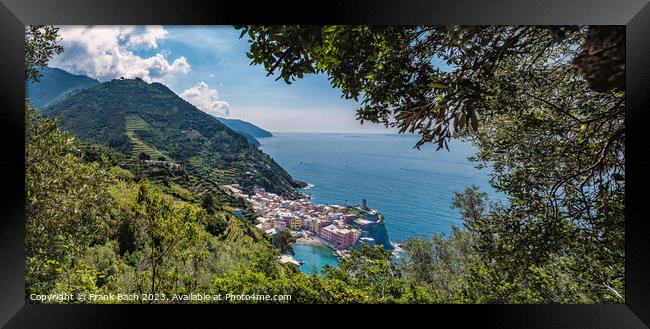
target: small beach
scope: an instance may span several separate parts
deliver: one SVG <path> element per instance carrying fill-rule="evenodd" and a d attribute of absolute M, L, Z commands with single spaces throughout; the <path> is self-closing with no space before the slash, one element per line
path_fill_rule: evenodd
<path fill-rule="evenodd" d="M 324 245 L 320 240 L 319 238 L 308 232 L 304 231 L 300 233 L 300 235 L 296 241 L 296 244 L 309 245 Z"/>
<path fill-rule="evenodd" d="M 320 275 L 321 271 L 325 265 L 329 265 L 333 267 L 339 267 L 339 260 L 333 253 L 334 251 L 320 242 L 318 238 L 312 236 L 308 238 L 300 238 L 293 246 L 295 254 L 294 258 L 302 263 L 300 266 L 300 270 L 304 273 L 311 273 L 314 266 Z"/>
<path fill-rule="evenodd" d="M 335 267 L 339 267 L 339 259 L 333 254 L 334 250 L 328 247 L 320 241 L 320 239 L 311 233 L 306 231 L 301 232 L 293 247 L 295 253 L 294 258 L 303 264 L 300 265 L 300 270 L 304 273 L 311 273 L 314 266 L 320 275 L 321 271 L 326 264 Z"/>

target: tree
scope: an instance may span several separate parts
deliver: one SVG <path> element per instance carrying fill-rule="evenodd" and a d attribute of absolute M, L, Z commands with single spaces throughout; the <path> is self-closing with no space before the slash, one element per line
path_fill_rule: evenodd
<path fill-rule="evenodd" d="M 107 191 L 107 187 L 112 181 L 105 170 L 96 163 L 85 163 L 79 156 L 79 146 L 72 136 L 60 131 L 55 120 L 43 119 L 27 101 L 25 106 L 26 118 L 25 154 L 26 172 L 26 198 L 25 209 L 26 231 L 25 240 L 26 272 L 26 284 L 27 292 L 46 293 L 52 288 L 58 276 L 68 268 L 73 267 L 77 259 L 86 247 L 104 240 L 113 220 L 111 215 L 112 201 Z"/>
<path fill-rule="evenodd" d="M 293 27 L 242 27 L 252 39 L 250 57 L 287 81 L 307 73 L 326 72 L 346 97 L 362 97 L 359 119 L 382 122 L 422 134 L 422 142 L 434 141 L 444 148 L 444 140 L 453 136 L 472 140 L 480 149 L 474 160 L 493 168 L 492 185 L 509 196 L 505 203 L 493 203 L 474 186 L 457 195 L 453 203 L 464 221 L 464 229 L 453 228 L 449 237 L 414 238 L 403 244 L 407 257 L 396 263 L 389 251 L 364 245 L 341 261 L 340 269 L 325 267 L 324 276 L 307 276 L 277 262 L 278 252 L 292 252 L 293 235 L 285 229 L 278 233 L 270 244 L 250 222 L 225 213 L 209 192 L 203 200 L 167 194 L 172 188 L 134 178 L 132 173 L 114 167 L 116 160 L 101 148 L 81 144 L 59 129 L 56 121 L 41 118 L 26 100 L 26 293 L 120 292 L 185 293 L 191 292 L 292 294 L 299 302 L 410 302 L 550 303 L 619 302 L 624 298 L 624 123 L 624 93 L 620 92 L 621 40 L 615 30 L 580 27 Z M 37 67 L 47 64 L 49 57 L 61 50 L 56 45 L 56 28 L 40 26 L 27 28 L 26 79 L 37 80 Z M 209 146 L 234 152 L 247 142 L 244 137 Z M 253 147 L 230 157 L 227 165 L 244 165 Z M 119 146 L 125 135 L 116 130 L 111 139 Z M 447 62 L 448 69 L 437 69 L 431 61 Z M 253 217 L 254 213 L 248 204 L 237 204 Z M 151 133 L 143 132 L 142 139 L 152 138 Z M 292 181 L 284 171 L 280 176 Z"/>
<path fill-rule="evenodd" d="M 582 51 L 573 61 L 577 71 L 587 82 L 590 88 L 596 91 L 605 92 L 614 89 L 620 91 L 625 90 L 625 26 L 591 26 L 583 47 Z"/>
<path fill-rule="evenodd" d="M 59 54 L 63 51 L 63 47 L 57 44 L 57 41 L 59 28 L 47 25 L 30 25 L 25 27 L 25 79 L 29 81 L 38 82 L 41 75 L 39 71 L 39 67 L 46 66 L 53 54 Z"/>
<path fill-rule="evenodd" d="M 367 302 L 376 303 L 432 303 L 430 296 L 422 287 L 412 280 L 404 278 L 400 269 L 393 259 L 392 253 L 381 246 L 371 247 L 362 243 L 359 250 L 352 249 L 349 256 L 341 259 L 340 268 L 325 267 L 324 272 L 328 280 L 344 282 L 352 287 L 361 291 L 367 296 Z"/>
<path fill-rule="evenodd" d="M 530 75 L 543 76 L 549 71 L 560 69 L 570 74 L 571 62 L 581 50 L 589 28 L 574 26 L 535 27 L 526 26 L 237 26 L 250 40 L 249 56 L 254 64 L 263 65 L 270 76 L 278 72 L 278 78 L 288 83 L 307 74 L 326 73 L 330 78 L 332 86 L 341 90 L 345 98 L 357 100 L 363 98 L 357 113 L 357 119 L 398 127 L 401 132 L 418 132 L 422 138 L 417 146 L 433 141 L 443 148 L 454 131 L 475 130 L 479 123 L 478 117 L 491 95 L 497 91 L 501 77 L 498 73 L 503 68 L 515 69 L 519 73 L 510 79 L 524 82 Z M 514 83 L 506 87 L 516 92 L 527 90 Z M 621 35 L 621 30 L 612 28 L 614 35 Z M 615 37 L 609 43 L 619 42 Z M 617 73 L 623 69 L 616 66 Z"/>
<path fill-rule="evenodd" d="M 288 253 L 293 254 L 294 252 L 293 248 L 291 244 L 296 241 L 296 238 L 292 235 L 290 231 L 283 229 L 273 236 L 273 245 L 282 253 Z"/>
<path fill-rule="evenodd" d="M 202 201 L 202 207 L 206 210 L 208 214 L 214 214 L 215 210 L 215 203 L 214 199 L 210 193 L 206 193 Z"/>
<path fill-rule="evenodd" d="M 448 303 L 462 302 L 462 291 L 467 285 L 470 274 L 470 267 L 481 263 L 480 255 L 475 245 L 475 240 L 469 231 L 460 229 L 453 226 L 450 235 L 446 237 L 441 234 L 435 234 L 432 238 L 418 237 L 410 238 L 404 244 L 405 258 L 399 264 L 404 278 L 413 280 L 426 289 L 432 295 L 435 300 Z"/>
<path fill-rule="evenodd" d="M 173 233 L 177 233 L 177 227 L 173 225 L 174 221 L 171 204 L 156 193 L 150 191 L 145 183 L 139 187 L 137 199 L 138 206 L 137 210 L 138 217 L 142 218 L 146 226 L 145 230 L 147 237 L 147 254 L 150 272 L 150 288 L 149 292 L 153 294 L 161 291 L 156 289 L 158 285 L 165 277 L 164 273 L 160 273 L 165 262 L 175 244 L 177 236 L 173 236 Z"/>
<path fill-rule="evenodd" d="M 469 262 L 465 261 L 455 263 L 465 263 L 465 279 L 464 296 L 471 302 L 510 303 L 595 303 L 623 301 L 624 277 L 623 262 L 609 258 L 622 251 L 594 250 L 600 246 L 612 248 L 611 243 L 588 241 L 582 235 L 595 233 L 586 227 L 582 234 L 568 221 L 553 222 L 541 216 L 526 213 L 526 206 L 517 205 L 507 208 L 497 203 L 488 204 L 487 194 L 478 191 L 477 187 L 471 187 L 455 196 L 453 207 L 458 208 L 467 231 L 466 241 L 471 248 L 462 253 L 479 256 Z M 451 246 L 452 240 L 460 241 L 457 235 L 444 243 Z"/>
<path fill-rule="evenodd" d="M 484 264 L 498 267 L 513 278 L 535 267 L 542 267 L 561 260 L 572 279 L 590 290 L 589 297 L 597 301 L 621 300 L 624 278 L 624 188 L 625 96 L 622 83 L 624 38 L 622 29 L 614 27 L 560 26 L 539 27 L 529 26 L 238 26 L 250 39 L 249 58 L 288 83 L 307 74 L 324 73 L 329 76 L 332 86 L 341 90 L 344 97 L 361 101 L 356 117 L 362 122 L 369 121 L 399 128 L 401 132 L 417 133 L 422 137 L 415 147 L 432 142 L 443 148 L 451 137 L 468 139 L 480 148 L 474 159 L 481 166 L 491 166 L 491 185 L 508 196 L 508 203 L 480 209 L 475 201 L 482 195 L 470 190 L 462 204 L 475 204 L 465 209 L 469 228 L 476 237 L 479 250 L 490 261 Z"/>
<path fill-rule="evenodd" d="M 144 152 L 140 152 L 138 156 L 139 160 L 142 161 L 150 160 L 150 155 Z"/>
<path fill-rule="evenodd" d="M 216 214 L 214 213 L 208 215 L 207 218 L 206 230 L 210 233 L 215 236 L 219 236 L 225 233 L 228 226 L 228 222 L 225 217 L 224 213 L 220 213 Z"/>

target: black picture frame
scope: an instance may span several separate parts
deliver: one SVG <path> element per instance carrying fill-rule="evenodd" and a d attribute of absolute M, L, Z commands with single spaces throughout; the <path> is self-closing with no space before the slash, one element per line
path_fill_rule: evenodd
<path fill-rule="evenodd" d="M 169 24 L 192 25 L 252 24 L 382 24 L 561 25 L 626 25 L 626 186 L 626 304 L 596 305 L 428 305 L 416 307 L 400 306 L 398 310 L 377 311 L 373 306 L 352 312 L 356 314 L 376 314 L 360 318 L 365 321 L 370 317 L 381 322 L 392 314 L 403 320 L 429 319 L 431 324 L 454 313 L 453 321 L 462 327 L 493 328 L 648 328 L 650 324 L 650 232 L 644 207 L 646 190 L 650 183 L 648 152 L 648 121 L 650 105 L 650 6 L 647 0 L 578 0 L 564 1 L 542 0 L 525 2 L 504 0 L 440 1 L 382 1 L 269 2 L 224 2 L 169 0 L 146 1 L 108 0 L 94 1 L 70 0 L 47 1 L 27 0 L 0 0 L 0 125 L 2 151 L 0 157 L 1 187 L 4 193 L 0 203 L 0 324 L 10 328 L 115 328 L 180 324 L 182 328 L 194 327 L 190 322 L 207 318 L 223 325 L 231 317 L 251 326 L 280 321 L 276 315 L 285 311 L 295 321 L 302 319 L 322 324 L 319 314 L 349 310 L 351 305 L 329 310 L 309 310 L 273 305 L 240 309 L 237 316 L 231 306 L 197 305 L 190 306 L 132 305 L 39 305 L 25 304 L 24 270 L 24 91 L 24 26 L 34 24 L 98 24 L 123 25 Z"/>

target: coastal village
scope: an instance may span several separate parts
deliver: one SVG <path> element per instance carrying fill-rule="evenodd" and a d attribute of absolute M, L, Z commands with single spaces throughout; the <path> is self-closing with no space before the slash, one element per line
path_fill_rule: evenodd
<path fill-rule="evenodd" d="M 314 205 L 306 198 L 295 200 L 287 200 L 280 196 L 266 191 L 262 188 L 256 187 L 251 195 L 243 193 L 239 185 L 233 184 L 224 186 L 236 197 L 242 198 L 251 203 L 258 215 L 256 226 L 270 235 L 276 234 L 283 229 L 288 229 L 295 236 L 305 239 L 314 239 L 335 250 L 336 256 L 344 256 L 347 249 L 362 243 L 372 246 L 376 244 L 388 244 L 387 236 L 378 238 L 376 233 L 378 225 L 383 227 L 383 216 L 374 209 L 368 209 L 365 198 L 360 205 L 351 206 L 331 205 Z"/>

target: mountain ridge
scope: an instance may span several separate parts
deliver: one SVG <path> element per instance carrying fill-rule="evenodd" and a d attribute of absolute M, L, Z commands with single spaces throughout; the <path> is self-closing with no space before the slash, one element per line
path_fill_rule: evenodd
<path fill-rule="evenodd" d="M 73 74 L 58 68 L 44 67 L 40 67 L 38 71 L 42 74 L 38 82 L 26 82 L 26 91 L 30 98 L 31 104 L 38 108 L 41 108 L 52 102 L 64 97 L 69 93 L 97 85 L 102 82 L 84 75 Z"/>
<path fill-rule="evenodd" d="M 217 120 L 223 124 L 245 136 L 251 143 L 259 146 L 260 144 L 257 138 L 264 138 L 273 136 L 270 132 L 263 129 L 249 122 L 239 119 L 232 119 L 215 116 L 213 115 Z"/>
<path fill-rule="evenodd" d="M 172 162 L 200 179 L 217 185 L 238 183 L 246 189 L 259 186 L 290 198 L 296 198 L 302 196 L 295 189 L 305 184 L 295 180 L 282 168 L 243 136 L 181 98 L 161 83 L 147 83 L 137 78 L 107 81 L 75 92 L 45 106 L 42 111 L 46 117 L 59 117 L 61 126 L 84 140 L 108 146 L 130 157 L 134 162 L 142 153 Z"/>
<path fill-rule="evenodd" d="M 32 103 L 36 108 L 41 108 L 65 97 L 69 94 L 102 83 L 99 81 L 82 74 L 74 74 L 58 68 L 42 67 L 38 69 L 42 76 L 37 83 L 31 82 L 26 84 L 26 89 Z M 271 133 L 249 122 L 239 119 L 232 119 L 214 116 L 218 121 L 224 124 L 229 128 L 245 136 L 251 144 L 258 146 L 261 145 L 256 138 L 263 137 L 272 137 Z"/>
<path fill-rule="evenodd" d="M 234 119 L 215 116 L 219 121 L 233 129 L 237 131 L 248 133 L 250 135 L 257 138 L 273 137 L 272 133 L 258 126 L 244 120 L 240 119 Z"/>

